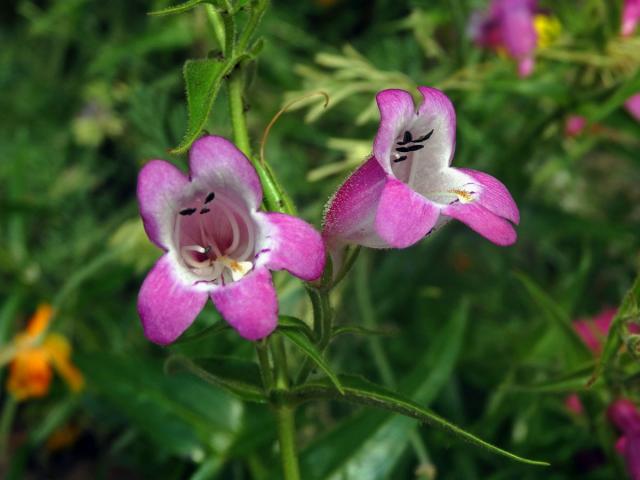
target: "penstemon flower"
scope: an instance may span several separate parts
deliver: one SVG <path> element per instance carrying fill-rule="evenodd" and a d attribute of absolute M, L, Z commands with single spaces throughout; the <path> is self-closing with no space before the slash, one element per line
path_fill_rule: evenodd
<path fill-rule="evenodd" d="M 623 36 L 631 36 L 635 31 L 637 26 L 640 21 L 640 0 L 624 0 L 622 16 L 621 32 Z"/>
<path fill-rule="evenodd" d="M 276 328 L 278 305 L 270 271 L 284 269 L 303 280 L 316 280 L 324 269 L 325 255 L 320 235 L 304 221 L 286 214 L 258 212 L 263 197 L 260 181 L 249 161 L 232 143 L 221 137 L 205 136 L 194 143 L 189 154 L 189 177 L 169 163 L 161 160 L 153 160 L 146 164 L 139 175 L 137 192 L 141 216 L 149 239 L 165 252 L 146 277 L 139 293 L 138 308 L 145 334 L 151 341 L 164 345 L 173 342 L 194 320 L 210 297 L 223 318 L 246 339 L 257 340 L 270 334 Z"/>
<path fill-rule="evenodd" d="M 625 459 L 629 475 L 632 480 L 640 480 L 640 413 L 635 405 L 629 399 L 621 398 L 611 404 L 608 409 L 608 416 L 610 420 L 618 429 L 623 434 L 616 443 L 615 448 Z"/>
<path fill-rule="evenodd" d="M 632 117 L 638 121 L 640 121 L 640 93 L 634 95 L 627 99 L 624 105 L 627 110 Z"/>
<path fill-rule="evenodd" d="M 533 73 L 534 63 L 534 54 L 538 41 L 538 35 L 535 22 L 537 7 L 537 0 L 492 0 L 487 13 L 476 13 L 471 19 L 470 32 L 475 43 L 480 46 L 500 51 L 504 49 L 508 55 L 518 61 L 518 71 L 520 76 L 525 77 Z"/>
<path fill-rule="evenodd" d="M 373 248 L 403 248 L 408 247 L 451 219 L 457 219 L 494 243 L 505 246 L 515 243 L 516 233 L 511 223 L 519 223 L 518 207 L 504 185 L 486 173 L 468 169 L 458 169 L 450 167 L 455 147 L 455 111 L 448 97 L 438 90 L 426 87 L 419 87 L 424 100 L 416 111 L 410 93 L 402 90 L 386 90 L 378 93 L 377 100 L 381 116 L 380 125 L 374 143 L 372 156 L 348 178 L 331 199 L 326 210 L 323 235 L 334 257 L 338 263 L 343 244 L 358 244 Z"/>

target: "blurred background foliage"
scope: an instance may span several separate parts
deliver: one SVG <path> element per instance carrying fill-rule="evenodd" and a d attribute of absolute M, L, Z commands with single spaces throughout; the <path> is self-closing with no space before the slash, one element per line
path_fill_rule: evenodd
<path fill-rule="evenodd" d="M 496 247 L 462 226 L 453 224 L 415 247 L 400 251 L 366 251 L 334 299 L 339 324 L 378 326 L 390 333 L 384 337 L 341 336 L 329 350 L 334 368 L 393 384 L 421 403 L 488 440 L 521 455 L 550 461 L 548 469 L 523 465 L 492 456 L 404 418 L 327 403 L 306 405 L 298 420 L 302 467 L 310 479 L 440 478 L 445 479 L 624 478 L 624 466 L 613 450 L 615 435 L 603 412 L 616 394 L 638 395 L 635 360 L 622 359 L 628 374 L 613 383 L 600 381 L 585 390 L 594 362 L 566 326 L 574 318 L 592 316 L 605 307 L 619 305 L 640 264 L 640 124 L 622 108 L 623 101 L 640 90 L 640 37 L 619 38 L 620 1 L 600 0 L 542 2 L 558 23 L 547 45 L 537 51 L 536 71 L 526 79 L 519 78 L 511 59 L 475 48 L 468 35 L 468 21 L 474 10 L 487 6 L 483 0 L 391 1 L 312 0 L 273 3 L 260 30 L 266 41 L 247 98 L 250 129 L 255 143 L 283 101 L 317 90 L 327 91 L 332 101 L 325 111 L 311 98 L 304 109 L 284 115 L 271 133 L 266 156 L 307 219 L 319 227 L 323 205 L 342 179 L 369 153 L 378 122 L 373 94 L 384 88 L 440 87 L 453 99 L 458 118 L 456 165 L 487 171 L 507 184 L 522 210 L 518 244 L 506 250 Z M 165 375 L 162 364 L 169 352 L 145 341 L 135 308 L 137 289 L 159 252 L 147 241 L 138 218 L 135 193 L 137 171 L 150 158 L 170 158 L 166 151 L 179 143 L 187 122 L 181 63 L 217 51 L 202 8 L 178 16 L 150 17 L 145 13 L 168 5 L 161 0 L 7 0 L 0 11 L 0 343 L 6 349 L 40 303 L 50 303 L 56 308 L 51 328 L 65 335 L 73 346 L 73 361 L 85 376 L 86 388 L 73 395 L 57 377 L 46 397 L 18 403 L 12 425 L 6 425 L 9 455 L 1 461 L 2 478 L 61 478 L 265 479 L 279 476 L 272 421 L 267 409 L 245 404 L 187 374 Z M 253 347 L 231 331 L 178 344 L 167 350 L 191 356 L 231 356 L 253 359 Z M 282 312 L 310 318 L 301 283 L 284 275 L 278 278 Z M 225 94 L 216 102 L 207 130 L 230 137 Z M 564 123 L 570 114 L 584 115 L 592 128 L 578 136 L 565 136 Z M 566 394 L 579 391 L 586 411 L 576 416 L 565 407 Z M 186 337 L 220 319 L 209 305 Z M 2 390 L 3 418 L 9 418 L 8 394 Z M 186 166 L 185 157 L 171 157 L 177 165 Z"/>

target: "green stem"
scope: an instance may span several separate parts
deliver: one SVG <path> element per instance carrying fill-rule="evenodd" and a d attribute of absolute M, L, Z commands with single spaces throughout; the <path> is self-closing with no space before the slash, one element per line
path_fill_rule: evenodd
<path fill-rule="evenodd" d="M 248 45 L 263 16 L 267 9 L 269 4 L 269 0 L 259 0 L 258 4 L 251 10 L 248 22 L 240 37 L 238 44 L 238 51 L 244 52 Z"/>
<path fill-rule="evenodd" d="M 331 339 L 333 316 L 333 312 L 330 304 L 329 291 L 322 289 L 318 289 L 308 285 L 307 290 L 313 309 L 313 323 L 314 331 L 318 339 L 317 344 L 318 349 L 322 352 L 328 345 Z M 313 367 L 311 360 L 307 357 L 304 361 L 296 378 L 296 384 L 300 385 L 307 379 Z"/>
<path fill-rule="evenodd" d="M 276 401 L 275 408 L 280 450 L 284 479 L 287 480 L 300 480 L 299 469 L 295 445 L 295 412 L 292 406 Z M 289 381 L 286 354 L 283 340 L 281 336 L 277 334 L 271 337 L 272 353 L 276 379 L 275 380 L 276 388 L 283 390 L 289 389 Z"/>
<path fill-rule="evenodd" d="M 243 92 L 243 76 L 242 67 L 239 65 L 231 75 L 228 81 L 228 88 L 230 115 L 231 122 L 233 130 L 234 142 L 239 149 L 248 157 L 251 158 L 251 151 L 249 138 L 244 109 Z"/>
<path fill-rule="evenodd" d="M 5 401 L 0 419 L 0 465 L 4 465 L 7 459 L 9 440 L 9 436 L 10 434 L 18 403 L 13 395 L 8 394 Z"/>
<path fill-rule="evenodd" d="M 292 407 L 284 405 L 276 408 L 276 417 L 280 449 L 283 471 L 283 476 L 285 480 L 299 480 L 300 476 L 295 444 L 295 428 L 294 411 Z"/>
<path fill-rule="evenodd" d="M 264 390 L 268 395 L 273 385 L 273 376 L 270 364 L 268 353 L 267 344 L 265 340 L 261 340 L 255 343 L 256 349 L 259 361 Z"/>
<path fill-rule="evenodd" d="M 215 9 L 213 5 L 209 4 L 205 4 L 206 11 L 208 20 L 213 32 L 220 47 L 223 53 L 227 52 L 226 51 L 226 38 L 225 34 L 226 30 L 221 14 Z"/>

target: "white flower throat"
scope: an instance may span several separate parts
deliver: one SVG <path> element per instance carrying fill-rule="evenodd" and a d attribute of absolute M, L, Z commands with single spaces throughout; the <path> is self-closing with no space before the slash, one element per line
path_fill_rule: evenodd
<path fill-rule="evenodd" d="M 391 165 L 394 175 L 424 197 L 436 203 L 444 205 L 459 202 L 465 204 L 474 202 L 481 187 L 465 175 L 447 166 L 443 167 L 438 164 L 437 159 L 438 153 L 429 151 L 429 141 L 435 133 L 435 128 L 425 129 L 426 133 L 414 134 L 409 129 L 395 139 Z M 427 175 L 425 171 L 425 166 L 429 170 Z"/>
<path fill-rule="evenodd" d="M 209 192 L 205 195 L 198 195 L 189 201 L 177 214 L 175 228 L 175 243 L 184 266 L 195 276 L 198 282 L 208 282 L 218 285 L 225 285 L 239 280 L 252 270 L 256 247 L 257 228 L 243 202 L 236 202 L 220 193 Z"/>

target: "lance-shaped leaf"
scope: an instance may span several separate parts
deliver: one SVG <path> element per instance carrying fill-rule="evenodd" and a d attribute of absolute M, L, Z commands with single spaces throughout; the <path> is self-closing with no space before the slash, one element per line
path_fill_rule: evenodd
<path fill-rule="evenodd" d="M 381 409 L 395 412 L 418 420 L 422 422 L 441 429 L 455 437 L 496 454 L 527 464 L 543 466 L 549 466 L 547 462 L 528 459 L 519 456 L 485 441 L 440 416 L 428 409 L 397 393 L 393 392 L 360 377 L 344 375 L 340 375 L 339 378 L 342 385 L 342 392 L 338 391 L 330 382 L 324 379 L 313 381 L 292 390 L 287 394 L 289 401 L 301 403 L 307 401 L 319 399 L 333 399 L 345 401 L 356 404 L 376 407 Z"/>
<path fill-rule="evenodd" d="M 168 358 L 165 364 L 165 370 L 169 373 L 182 370 L 192 373 L 207 382 L 221 388 L 246 401 L 261 403 L 266 403 L 267 399 L 263 391 L 259 370 L 255 364 L 241 359 L 226 357 L 217 357 L 192 360 L 180 355 L 175 355 Z"/>
<path fill-rule="evenodd" d="M 283 335 L 307 354 L 318 367 L 323 370 L 336 389 L 341 393 L 342 391 L 342 386 L 338 377 L 332 370 L 315 345 L 311 342 L 307 336 L 296 330 L 286 328 L 279 330 Z"/>
<path fill-rule="evenodd" d="M 624 326 L 629 319 L 640 319 L 640 274 L 635 280 L 632 286 L 626 294 L 621 305 L 616 314 L 613 320 L 606 339 L 600 361 L 592 378 L 589 383 L 592 384 L 600 374 L 604 368 L 609 366 L 623 343 L 622 332 Z"/>
<path fill-rule="evenodd" d="M 346 478 L 365 478 L 369 480 L 384 480 L 390 478 L 396 464 L 401 459 L 409 444 L 411 436 L 419 424 L 414 419 L 386 411 L 374 410 L 364 410 L 352 416 L 311 444 L 303 451 L 300 458 L 302 467 L 310 479 L 339 480 Z M 429 342 L 429 347 L 423 355 L 417 359 L 413 370 L 401 379 L 399 391 L 426 407 L 436 398 L 441 390 L 452 378 L 462 346 L 468 318 L 468 302 L 462 301 L 452 316 Z"/>
<path fill-rule="evenodd" d="M 197 6 L 197 5 L 205 3 L 214 4 L 211 0 L 188 0 L 188 1 L 175 5 L 158 10 L 154 11 L 148 13 L 148 15 L 155 16 L 161 16 L 166 15 L 177 14 L 185 12 Z"/>
<path fill-rule="evenodd" d="M 302 320 L 298 318 L 291 316 L 284 315 L 280 315 L 278 322 L 278 328 L 297 331 L 307 336 L 311 341 L 315 341 L 315 336 L 313 332 L 309 326 Z"/>
<path fill-rule="evenodd" d="M 568 315 L 543 289 L 527 276 L 518 272 L 515 276 L 522 284 L 530 296 L 540 309 L 541 313 L 554 325 L 558 327 L 568 345 L 573 353 L 573 358 L 579 363 L 583 363 L 592 359 L 592 353 L 581 339 L 574 328 Z"/>
<path fill-rule="evenodd" d="M 238 63 L 248 57 L 245 53 L 234 58 L 226 59 L 211 58 L 186 61 L 183 68 L 183 74 L 186 86 L 187 105 L 189 118 L 187 130 L 181 143 L 170 152 L 177 154 L 185 152 L 197 138 L 204 128 L 218 93 L 224 77 L 229 74 Z"/>

